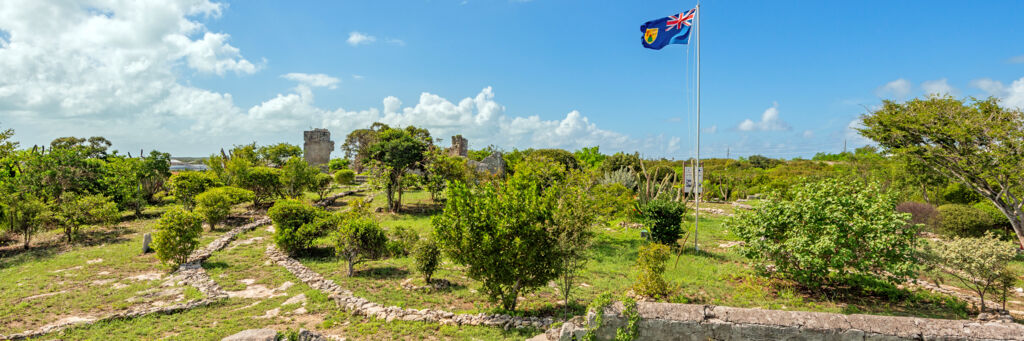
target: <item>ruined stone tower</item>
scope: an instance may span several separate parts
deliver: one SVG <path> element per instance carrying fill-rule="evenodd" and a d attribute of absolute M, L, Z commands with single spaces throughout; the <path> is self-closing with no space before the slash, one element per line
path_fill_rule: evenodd
<path fill-rule="evenodd" d="M 327 164 L 330 159 L 330 155 L 334 148 L 334 142 L 330 138 L 330 133 L 327 129 L 315 128 L 310 131 L 304 131 L 304 158 L 310 166 L 318 166 Z"/>
<path fill-rule="evenodd" d="M 456 135 L 452 137 L 452 144 L 448 151 L 448 155 L 453 156 L 457 156 L 468 157 L 468 140 L 460 135 Z"/>

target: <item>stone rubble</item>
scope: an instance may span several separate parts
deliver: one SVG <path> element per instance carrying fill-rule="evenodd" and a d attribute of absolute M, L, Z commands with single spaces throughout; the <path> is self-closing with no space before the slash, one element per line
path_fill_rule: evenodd
<path fill-rule="evenodd" d="M 455 314 L 447 311 L 427 309 L 405 309 L 395 306 L 384 306 L 356 296 L 350 291 L 340 287 L 333 281 L 325 278 L 279 250 L 272 244 L 267 247 L 266 254 L 270 259 L 286 269 L 310 287 L 324 292 L 336 302 L 337 306 L 351 313 L 372 317 L 390 322 L 396 320 L 411 321 L 436 322 L 445 325 L 465 325 L 502 327 L 507 330 L 513 328 L 533 328 L 544 329 L 548 327 L 555 321 L 551 318 L 529 317 L 518 317 L 500 314 Z"/>

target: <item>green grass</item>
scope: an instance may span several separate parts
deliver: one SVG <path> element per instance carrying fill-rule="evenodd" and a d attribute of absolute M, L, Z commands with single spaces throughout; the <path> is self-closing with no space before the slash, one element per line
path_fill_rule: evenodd
<path fill-rule="evenodd" d="M 702 252 L 687 251 L 671 257 L 665 276 L 672 286 L 672 293 L 661 300 L 680 303 L 696 303 L 774 309 L 952 318 L 966 318 L 966 308 L 962 303 L 928 292 L 910 292 L 877 282 L 858 290 L 825 290 L 809 291 L 787 281 L 766 278 L 757 274 L 734 248 L 722 248 L 720 244 L 739 239 L 723 226 L 724 216 L 701 215 L 699 242 Z M 344 261 L 330 255 L 327 244 L 322 244 L 324 251 L 300 259 L 303 263 L 358 295 L 382 304 L 418 309 L 425 308 L 443 309 L 459 313 L 498 312 L 485 295 L 479 292 L 480 283 L 465 277 L 463 267 L 445 261 L 433 277 L 448 280 L 456 285 L 450 290 L 429 293 L 411 292 L 401 287 L 401 282 L 408 279 L 421 286 L 422 280 L 412 269 L 412 259 L 405 257 L 378 260 L 357 264 L 355 277 L 346 277 Z M 645 241 L 640 238 L 638 230 L 624 230 L 615 221 L 595 228 L 596 234 L 589 261 L 572 292 L 570 311 L 581 315 L 588 303 L 602 293 L 626 294 L 635 279 L 634 265 L 638 249 Z M 528 315 L 560 315 L 564 306 L 558 289 L 547 285 L 521 296 L 518 309 Z M 385 230 L 403 225 L 426 237 L 432 229 L 430 222 L 431 213 L 418 212 L 409 214 L 377 214 Z M 412 203 L 427 204 L 430 198 L 426 192 L 412 192 L 405 195 Z"/>

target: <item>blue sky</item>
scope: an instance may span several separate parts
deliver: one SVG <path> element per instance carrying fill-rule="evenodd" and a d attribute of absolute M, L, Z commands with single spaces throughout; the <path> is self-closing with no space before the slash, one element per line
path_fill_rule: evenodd
<path fill-rule="evenodd" d="M 650 157 L 686 158 L 692 156 L 695 125 L 685 97 L 687 46 L 676 45 L 657 51 L 641 48 L 639 24 L 693 7 L 694 2 L 664 1 L 622 2 L 568 1 L 347 1 L 315 2 L 178 0 L 140 9 L 129 4 L 88 1 L 70 6 L 60 3 L 13 1 L 0 6 L 0 67 L 18 75 L 0 81 L 0 127 L 14 127 L 23 144 L 41 144 L 61 135 L 105 135 L 123 150 L 160 149 L 179 155 L 205 155 L 232 144 L 285 141 L 301 145 L 301 129 L 327 126 L 339 143 L 349 131 L 379 119 L 395 124 L 425 125 L 446 141 L 453 132 L 469 136 L 472 149 L 492 143 L 504 148 L 602 146 L 602 151 L 637 150 Z M 762 155 L 788 158 L 842 150 L 844 140 L 853 148 L 867 143 L 850 130 L 857 118 L 885 98 L 902 99 L 949 91 L 956 97 L 997 95 L 1009 106 L 1024 107 L 1024 24 L 1018 23 L 1024 1 L 970 3 L 934 1 L 801 2 L 709 1 L 702 3 L 702 157 Z M 27 15 L 47 5 L 68 12 L 63 23 Z M 134 34 L 94 28 L 95 21 L 120 21 Z M 59 44 L 70 35 L 95 45 Z M 92 64 L 63 65 L 77 59 L 92 60 Z"/>

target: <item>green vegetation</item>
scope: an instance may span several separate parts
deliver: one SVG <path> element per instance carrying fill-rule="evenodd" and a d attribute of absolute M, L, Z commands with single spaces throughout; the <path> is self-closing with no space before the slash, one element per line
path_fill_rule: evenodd
<path fill-rule="evenodd" d="M 957 237 L 948 242 L 940 242 L 938 246 L 928 251 L 929 266 L 934 268 L 957 279 L 966 287 L 978 295 L 981 302 L 980 310 L 985 311 L 985 295 L 997 292 L 1002 296 L 1005 308 L 1006 293 L 1013 281 L 1006 278 L 1014 278 L 1008 267 L 1010 261 L 1014 259 L 1017 254 L 1012 244 L 1000 240 L 991 233 L 978 238 L 963 238 Z"/>
<path fill-rule="evenodd" d="M 669 259 L 670 253 L 668 246 L 656 243 L 653 243 L 640 247 L 637 262 L 637 267 L 639 270 L 635 284 L 633 286 L 634 291 L 638 294 L 651 297 L 658 297 L 668 293 L 668 285 L 662 276 L 666 268 L 666 263 Z"/>
<path fill-rule="evenodd" d="M 198 247 L 199 237 L 202 232 L 202 215 L 180 209 L 171 209 L 162 215 L 157 224 L 152 246 L 156 253 L 157 258 L 164 262 L 169 262 L 176 266 L 186 263 L 191 253 Z"/>
<path fill-rule="evenodd" d="M 345 219 L 341 219 L 337 225 L 337 230 L 334 235 L 335 245 L 335 253 L 346 260 L 348 267 L 347 276 L 352 276 L 354 272 L 354 265 L 367 260 L 376 259 L 382 256 L 385 250 L 387 238 L 376 222 L 367 218 L 359 217 L 352 217 Z"/>
<path fill-rule="evenodd" d="M 895 212 L 895 199 L 892 194 L 882 190 L 875 184 L 844 183 L 837 180 L 825 180 L 797 186 L 789 192 L 793 199 L 772 198 L 752 211 L 742 212 L 727 224 L 747 243 L 742 249 L 743 254 L 754 261 L 759 268 L 766 271 L 770 266 L 779 275 L 796 281 L 810 288 L 820 288 L 825 284 L 851 283 L 861 276 L 880 277 L 894 284 L 915 274 L 917 266 L 914 257 L 917 227 L 908 224 L 910 214 Z"/>
<path fill-rule="evenodd" d="M 321 225 L 315 222 L 325 214 L 310 205 L 297 200 L 287 199 L 278 201 L 268 211 L 268 215 L 272 220 L 275 227 L 275 233 L 273 237 L 275 244 L 284 251 L 293 254 L 310 248 L 315 239 L 325 233 L 320 229 Z"/>

